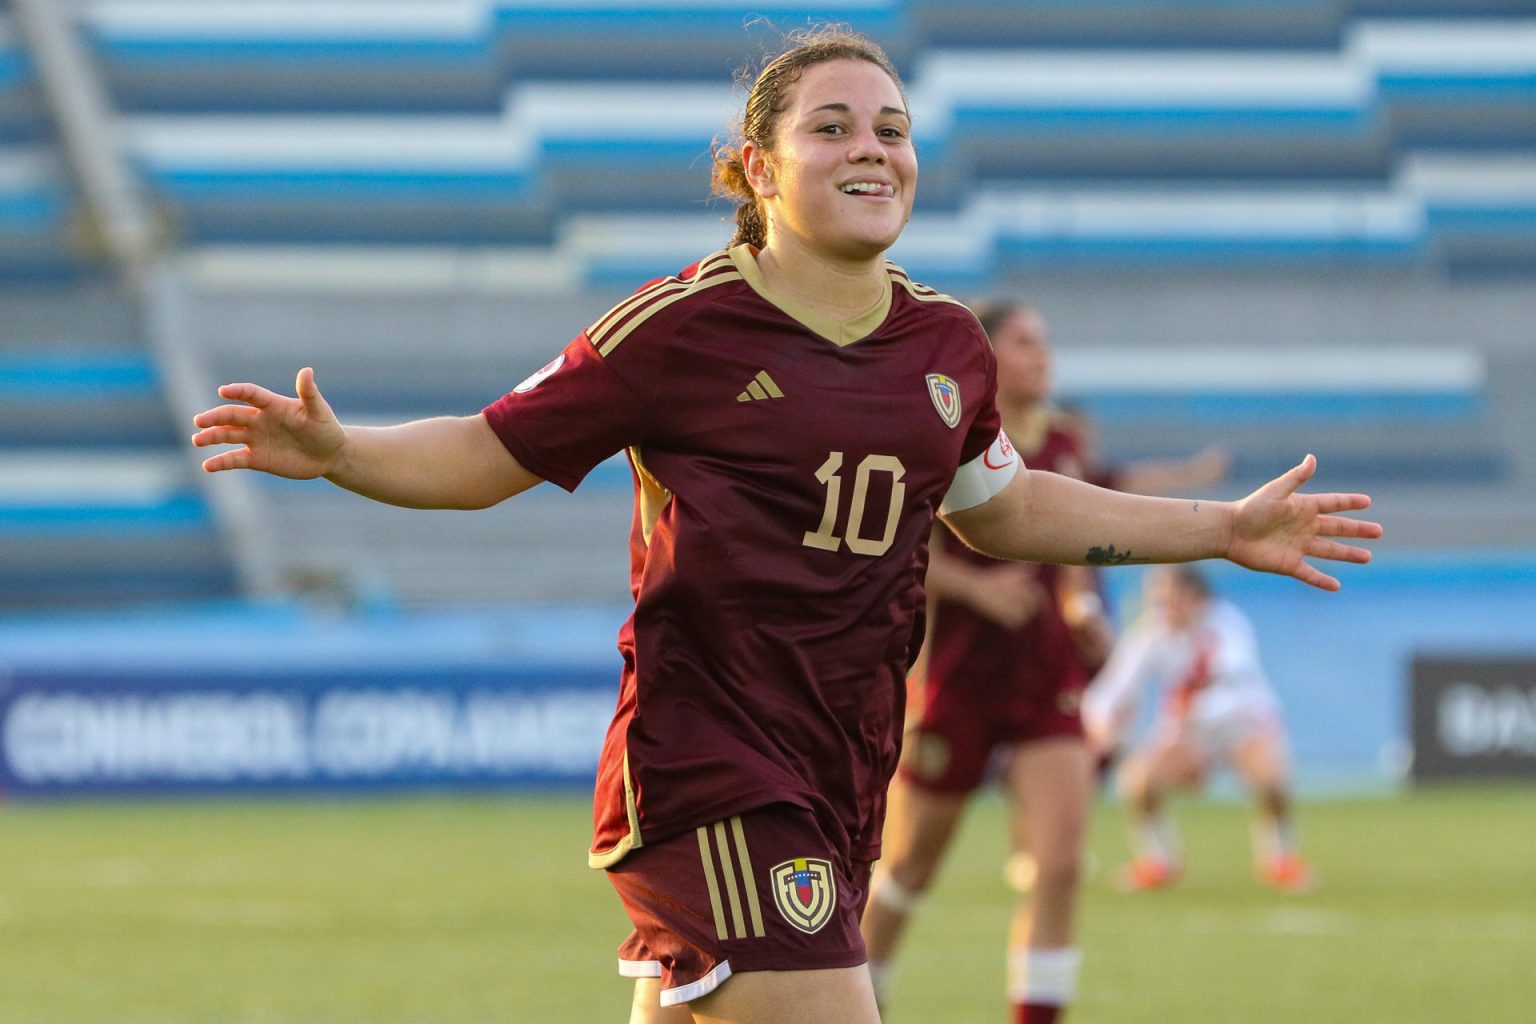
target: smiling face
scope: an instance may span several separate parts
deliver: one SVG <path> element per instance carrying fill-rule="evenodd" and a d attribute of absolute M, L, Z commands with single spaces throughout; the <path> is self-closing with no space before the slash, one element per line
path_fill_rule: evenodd
<path fill-rule="evenodd" d="M 895 81 L 881 68 L 864 60 L 838 59 L 807 67 L 792 88 L 789 106 L 779 115 L 771 150 L 749 143 L 742 148 L 747 177 L 767 211 L 769 247 L 799 249 L 839 261 L 878 259 L 895 242 L 911 213 L 918 167 L 903 96 Z"/>

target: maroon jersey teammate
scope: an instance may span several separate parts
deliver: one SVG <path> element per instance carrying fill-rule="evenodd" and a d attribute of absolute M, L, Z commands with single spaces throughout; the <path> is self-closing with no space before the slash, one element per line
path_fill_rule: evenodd
<path fill-rule="evenodd" d="M 918 680 L 919 703 L 900 774 L 891 789 L 886 851 L 863 924 L 874 980 L 883 1000 L 897 945 L 915 905 L 932 880 L 970 795 L 981 785 L 995 759 L 1003 766 L 1014 842 L 1033 870 L 1027 897 L 1017 904 L 1008 942 L 1008 993 L 1015 1020 L 1025 1024 L 1052 1024 L 1073 995 L 1080 956 L 1073 944 L 1073 920 L 1093 762 L 1084 735 L 1079 704 L 1093 671 L 1107 653 L 1110 635 L 1087 567 L 1004 563 L 970 549 L 940 526 L 928 581 L 932 616 Z M 1044 319 L 1031 307 L 1000 304 L 980 313 L 997 353 L 997 401 L 1010 437 L 1032 471 L 1048 471 L 1079 478 L 1084 468 L 1073 425 L 1049 406 L 1051 363 Z"/>
<path fill-rule="evenodd" d="M 883 257 L 910 216 L 918 169 L 901 81 L 880 48 L 845 30 L 813 32 L 763 68 L 748 97 L 738 143 L 717 153 L 716 185 L 741 200 L 732 248 L 638 292 L 585 331 L 554 361 L 483 412 L 373 429 L 341 424 L 304 368 L 291 398 L 249 383 L 222 386 L 225 404 L 197 415 L 194 445 L 237 445 L 204 461 L 206 470 L 254 469 L 294 478 L 322 477 L 375 500 L 416 508 L 485 508 L 549 479 L 572 488 L 598 459 L 627 449 L 637 482 L 632 566 L 636 608 L 620 639 L 626 662 L 616 714 L 601 755 L 591 861 L 606 869 L 636 929 L 620 949 L 621 972 L 636 978 L 631 1022 L 733 1021 L 754 1024 L 877 1024 L 878 1015 L 857 927 L 898 745 L 903 673 L 920 637 L 926 538 L 938 513 L 968 542 L 997 556 L 1042 562 L 1167 561 L 1217 557 L 1335 588 L 1306 556 L 1365 561 L 1367 552 L 1327 538 L 1374 536 L 1380 528 L 1331 514 L 1368 505 L 1365 496 L 1298 494 L 1316 465 L 1311 459 L 1235 504 L 1116 495 L 1054 474 L 1023 471 L 999 428 L 992 395 L 995 362 L 971 313 L 893 269 Z"/>

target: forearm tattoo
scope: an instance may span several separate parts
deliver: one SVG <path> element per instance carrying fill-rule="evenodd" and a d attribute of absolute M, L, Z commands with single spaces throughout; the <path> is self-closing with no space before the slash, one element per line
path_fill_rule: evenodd
<path fill-rule="evenodd" d="M 1147 563 L 1151 559 L 1135 556 L 1131 550 L 1120 551 L 1112 544 L 1106 547 L 1091 546 L 1086 555 L 1086 560 L 1088 564 L 1096 566 L 1109 566 Z"/>

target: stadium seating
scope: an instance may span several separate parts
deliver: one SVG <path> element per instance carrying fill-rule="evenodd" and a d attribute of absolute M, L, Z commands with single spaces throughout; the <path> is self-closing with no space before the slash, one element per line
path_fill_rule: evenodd
<path fill-rule="evenodd" d="M 1519 444 L 1518 382 L 1536 380 L 1527 351 L 1536 263 L 1536 12 L 1527 0 L 844 0 L 829 7 L 730 0 L 658 0 L 632 5 L 510 0 L 93 0 L 78 21 L 119 114 L 120 141 L 179 245 L 194 327 L 219 375 L 283 386 L 297 365 L 315 364 L 330 397 L 354 419 L 474 410 L 535 367 L 624 291 L 722 244 L 728 209 L 706 199 L 709 144 L 741 104 L 729 74 L 808 18 L 846 20 L 885 43 L 906 77 L 924 169 L 921 208 L 892 256 L 926 282 L 965 297 L 1009 292 L 1039 301 L 1056 331 L 1064 392 L 1098 417 L 1106 444 L 1119 457 L 1168 455 L 1220 440 L 1236 452 L 1235 488 L 1318 449 L 1333 483 L 1410 492 L 1427 537 L 1444 524 L 1452 495 L 1512 511 L 1473 538 L 1501 539 L 1530 525 L 1518 505 L 1536 477 L 1536 459 Z M 575 500 L 551 493 L 444 528 L 435 515 L 376 508 L 322 488 L 265 481 L 260 491 L 288 568 L 311 583 L 412 602 L 622 599 L 627 485 L 622 465 L 605 466 Z M 1 325 L 0 471 L 43 481 L 30 450 L 56 444 L 71 410 L 58 397 L 86 393 L 131 406 L 119 444 L 145 456 L 133 480 L 157 512 L 123 512 L 116 533 L 150 519 L 195 569 L 168 571 L 193 593 L 230 585 L 230 572 L 156 396 L 156 369 L 134 326 L 89 339 L 93 363 Z M 20 46 L 0 7 L 0 282 L 95 274 L 69 182 Z M 0 519 L 18 537 L 55 519 L 56 495 Z"/>
<path fill-rule="evenodd" d="M 997 36 L 979 35 L 949 49 L 911 42 L 926 5 L 870 4 L 873 29 L 903 42 L 924 167 L 924 209 L 904 250 L 910 270 L 942 286 L 971 286 L 1033 261 L 1299 260 L 1321 265 L 1365 259 L 1531 265 L 1536 258 L 1536 199 L 1528 163 L 1508 155 L 1536 142 L 1536 24 L 1490 19 L 1363 21 L 1336 27 L 1337 42 L 1320 49 L 1282 48 L 1279 34 L 1262 50 L 999 48 Z M 644 211 L 698 222 L 676 234 L 681 248 L 715 227 L 719 215 L 702 212 L 708 145 L 737 104 L 708 45 L 693 45 L 690 60 L 640 62 L 688 3 L 578 17 L 539 5 L 397 4 L 366 15 L 358 4 L 242 5 L 239 20 L 214 5 L 115 2 L 99 6 L 90 30 L 127 111 L 129 147 L 190 242 L 465 242 L 546 247 L 571 265 L 575 286 L 605 285 L 676 264 L 671 254 L 593 256 L 578 241 L 592 219 Z M 548 66 L 513 56 L 537 40 L 553 53 L 587 41 L 586 28 L 633 51 L 631 79 L 570 77 L 593 62 L 574 51 Z M 740 31 L 721 13 L 685 19 L 689 39 L 735 40 Z M 614 160 L 624 160 L 624 188 L 612 187 Z M 969 241 L 962 254 L 943 241 L 959 233 Z"/>
<path fill-rule="evenodd" d="M 229 593 L 234 585 L 229 562 L 205 502 L 193 485 L 161 390 L 159 369 L 143 337 L 138 310 L 91 253 L 78 203 L 31 66 L 7 12 L 0 7 L 0 609 L 153 602 Z"/>

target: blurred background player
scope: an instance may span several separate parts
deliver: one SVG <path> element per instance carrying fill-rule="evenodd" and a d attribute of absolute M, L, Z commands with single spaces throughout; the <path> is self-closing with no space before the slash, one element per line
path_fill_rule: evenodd
<path fill-rule="evenodd" d="M 1231 768 L 1249 790 L 1257 807 L 1252 837 L 1256 875 L 1267 884 L 1298 891 L 1311 885 L 1311 872 L 1296 851 L 1292 815 L 1290 759 L 1280 708 L 1261 666 L 1254 631 L 1248 618 L 1232 603 L 1214 596 L 1204 573 L 1191 565 L 1151 568 L 1145 579 L 1146 610 L 1124 634 L 1086 695 L 1083 714 L 1096 748 L 1117 749 L 1133 727 L 1140 693 L 1149 684 L 1163 687 L 1161 711 L 1145 739 L 1128 753 L 1118 773 L 1118 787 L 1128 808 L 1133 855 L 1123 880 L 1130 889 L 1158 888 L 1175 882 L 1182 871 L 1180 852 L 1163 802 L 1171 789 L 1201 789 L 1214 769 Z"/>
<path fill-rule="evenodd" d="M 862 924 L 873 975 L 883 1003 L 894 954 L 914 906 L 930 885 L 967 803 L 997 762 L 1009 799 L 1011 830 L 1035 867 L 1034 891 L 1016 905 L 1008 941 L 1008 994 L 1016 1021 L 1038 1024 L 1055 1020 L 1074 994 L 1079 961 L 1073 923 L 1094 766 L 1079 715 L 1081 693 L 1109 650 L 1111 633 L 1087 567 L 1002 563 L 969 549 L 941 525 L 934 535 L 928 577 L 930 624 L 923 659 L 909 681 L 915 725 L 891 791 L 881 859 Z M 1053 368 L 1045 321 L 1036 309 L 1004 302 L 976 310 L 997 354 L 998 402 L 1006 431 L 1029 468 L 1082 477 L 1083 463 L 1072 426 L 1048 405 Z"/>

